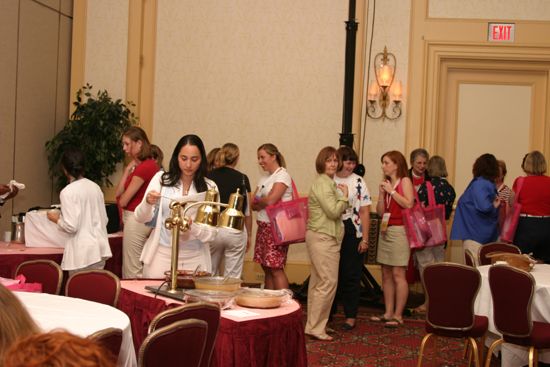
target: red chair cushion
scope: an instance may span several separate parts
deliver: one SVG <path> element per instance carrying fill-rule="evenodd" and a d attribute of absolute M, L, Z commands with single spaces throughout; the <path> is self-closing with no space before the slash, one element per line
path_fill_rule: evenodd
<path fill-rule="evenodd" d="M 425 327 L 427 333 L 432 333 L 443 336 L 448 337 L 458 338 L 469 337 L 478 338 L 483 336 L 486 332 L 488 328 L 488 317 L 475 315 L 474 318 L 474 324 L 472 328 L 466 331 L 460 330 L 456 330 L 435 328 L 426 322 Z"/>
<path fill-rule="evenodd" d="M 538 322 L 534 321 L 533 323 L 531 335 L 527 337 L 514 337 L 507 335 L 504 336 L 504 341 L 506 342 L 524 346 L 533 346 L 537 349 L 541 349 L 550 348 L 550 323 Z"/>

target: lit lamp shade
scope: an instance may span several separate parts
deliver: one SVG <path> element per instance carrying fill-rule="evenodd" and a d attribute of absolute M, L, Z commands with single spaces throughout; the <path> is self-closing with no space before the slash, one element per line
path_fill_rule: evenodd
<path fill-rule="evenodd" d="M 371 81 L 368 91 L 368 100 L 373 101 L 377 100 L 379 92 L 379 87 L 376 81 Z"/>
<path fill-rule="evenodd" d="M 387 87 L 391 85 L 393 79 L 394 73 L 394 68 L 391 66 L 387 64 L 382 64 L 381 67 L 377 69 L 377 76 L 381 87 Z"/>
<path fill-rule="evenodd" d="M 394 101 L 401 101 L 402 97 L 402 85 L 401 81 L 397 80 L 392 84 L 391 90 L 392 92 L 392 97 Z"/>

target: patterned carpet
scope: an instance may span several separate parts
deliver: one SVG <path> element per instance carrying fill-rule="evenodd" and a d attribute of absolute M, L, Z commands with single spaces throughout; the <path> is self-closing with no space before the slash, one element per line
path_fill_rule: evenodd
<path fill-rule="evenodd" d="M 362 308 L 355 330 L 349 331 L 340 331 L 339 327 L 344 321 L 342 313 L 337 313 L 329 326 L 335 329 L 334 341 L 330 342 L 319 341 L 308 338 L 307 342 L 308 361 L 309 367 L 357 367 L 361 366 L 400 367 L 409 367 L 416 366 L 421 340 L 425 334 L 424 322 L 420 317 L 416 319 L 406 318 L 403 326 L 395 329 L 385 328 L 383 324 L 369 321 L 368 317 L 373 314 L 379 314 L 380 310 Z M 463 343 L 445 338 L 432 338 L 427 347 L 423 361 L 423 366 L 468 366 L 467 360 L 462 358 L 464 345 Z M 492 365 L 496 366 L 500 364 L 494 359 Z"/>

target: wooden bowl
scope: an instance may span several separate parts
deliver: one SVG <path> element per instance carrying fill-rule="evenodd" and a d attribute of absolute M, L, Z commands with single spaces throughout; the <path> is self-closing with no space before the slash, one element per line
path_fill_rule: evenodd
<path fill-rule="evenodd" d="M 177 288 L 190 289 L 195 289 L 195 278 L 207 277 L 211 276 L 211 273 L 202 271 L 197 271 L 193 277 L 193 271 L 189 270 L 178 270 L 177 279 Z M 166 281 L 170 284 L 171 283 L 170 274 L 170 270 L 165 272 Z"/>
<path fill-rule="evenodd" d="M 492 264 L 499 262 L 504 262 L 511 266 L 528 272 L 532 270 L 536 262 L 527 255 L 502 252 L 496 252 L 492 252 L 487 254 L 486 256 L 491 259 Z"/>
<path fill-rule="evenodd" d="M 235 301 L 239 306 L 264 309 L 269 308 L 277 308 L 285 301 L 291 297 L 288 292 L 284 290 L 269 290 L 250 288 L 241 290 L 235 297 Z"/>

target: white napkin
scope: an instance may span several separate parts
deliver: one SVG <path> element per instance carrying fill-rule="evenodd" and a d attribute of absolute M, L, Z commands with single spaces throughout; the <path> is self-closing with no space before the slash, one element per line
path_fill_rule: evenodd
<path fill-rule="evenodd" d="M 8 185 L 10 188 L 10 192 L 8 192 L 2 195 L 0 195 L 0 199 L 3 199 L 7 197 L 13 190 L 14 186 L 18 188 L 20 190 L 25 189 L 25 184 L 17 182 L 16 180 L 11 180 Z"/>

